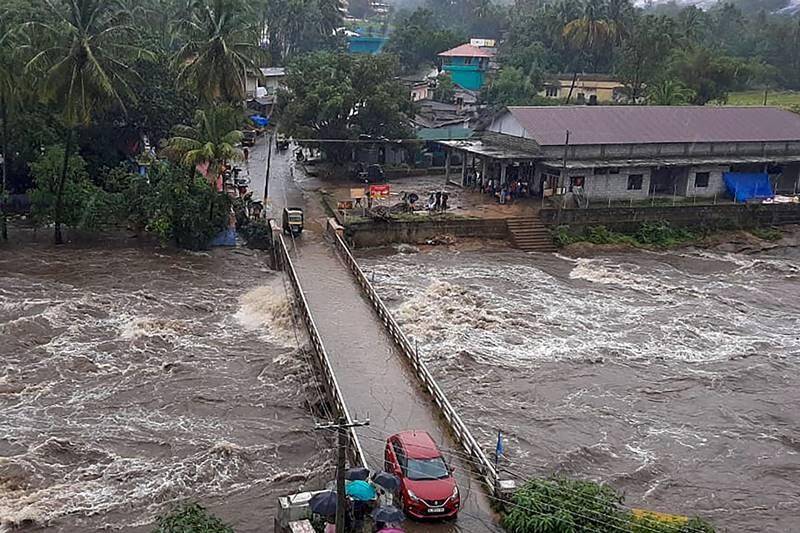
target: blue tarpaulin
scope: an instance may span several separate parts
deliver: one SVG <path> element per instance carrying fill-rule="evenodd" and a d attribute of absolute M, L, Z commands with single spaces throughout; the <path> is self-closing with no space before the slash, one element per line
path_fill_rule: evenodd
<path fill-rule="evenodd" d="M 769 175 L 765 173 L 746 173 L 724 172 L 723 177 L 727 189 L 737 202 L 745 202 L 752 199 L 761 198 L 770 198 L 774 196 L 774 192 L 769 179 Z"/>
<path fill-rule="evenodd" d="M 257 126 L 262 127 L 266 127 L 269 123 L 270 122 L 269 118 L 265 117 L 261 115 L 253 115 L 249 117 Z"/>
<path fill-rule="evenodd" d="M 221 232 L 215 237 L 212 240 L 209 244 L 209 246 L 214 247 L 227 247 L 236 246 L 236 232 L 235 228 L 227 228 Z"/>

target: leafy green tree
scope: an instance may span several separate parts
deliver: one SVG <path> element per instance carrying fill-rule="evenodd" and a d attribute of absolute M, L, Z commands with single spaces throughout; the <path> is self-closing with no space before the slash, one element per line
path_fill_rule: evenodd
<path fill-rule="evenodd" d="M 218 105 L 207 110 L 198 110 L 195 114 L 193 125 L 179 125 L 174 127 L 173 136 L 168 139 L 163 150 L 165 155 L 174 161 L 192 169 L 199 165 L 208 164 L 208 176 L 215 179 L 220 173 L 224 164 L 230 160 L 239 161 L 244 159 L 243 152 L 237 145 L 241 142 L 243 134 L 239 129 L 238 112 L 232 108 Z"/>
<path fill-rule="evenodd" d="M 465 42 L 468 37 L 465 33 L 447 28 L 437 20 L 432 11 L 420 8 L 402 17 L 397 22 L 384 51 L 397 55 L 404 71 L 409 72 L 414 71 L 425 65 L 433 65 L 437 60 L 438 54 Z"/>
<path fill-rule="evenodd" d="M 336 29 L 343 27 L 342 5 L 340 0 L 267 0 L 261 10 L 261 34 L 266 37 L 266 44 L 273 64 L 285 64 L 299 54 L 319 50 L 333 50 L 343 43 L 336 33 Z"/>
<path fill-rule="evenodd" d="M 603 0 L 586 0 L 582 16 L 567 23 L 563 29 L 563 35 L 565 40 L 572 49 L 576 51 L 579 57 L 585 57 L 592 71 L 595 71 L 598 62 L 599 52 L 608 50 L 612 46 L 618 43 L 623 33 L 622 25 L 614 20 L 610 19 Z M 577 68 L 566 100 L 566 104 L 570 101 L 577 78 Z"/>
<path fill-rule="evenodd" d="M 361 56 L 320 52 L 300 57 L 289 66 L 286 79 L 286 90 L 281 92 L 279 100 L 282 104 L 280 115 L 281 127 L 296 138 L 307 139 L 357 139 L 360 134 L 390 138 L 404 138 L 410 134 L 407 122 L 413 108 L 407 90 L 397 79 L 398 63 L 394 56 L 383 54 L 375 56 Z M 342 163 L 346 161 L 350 148 L 346 143 L 323 143 L 322 148 L 333 162 Z"/>
<path fill-rule="evenodd" d="M 68 162 L 73 150 L 75 131 L 79 126 L 89 126 L 95 111 L 117 104 L 123 111 L 127 101 L 136 100 L 128 82 L 133 72 L 122 60 L 131 53 L 130 47 L 122 39 L 133 29 L 125 23 L 124 16 L 114 9 L 112 4 L 99 0 L 67 0 L 65 6 L 48 3 L 58 21 L 52 24 L 36 23 L 36 30 L 45 34 L 50 45 L 35 55 L 28 64 L 27 68 L 38 73 L 41 78 L 41 94 L 44 100 L 55 103 L 61 110 L 66 129 L 66 135 L 62 173 L 56 191 L 54 218 L 54 239 L 57 245 L 63 243 L 61 228 L 63 220 L 63 195 L 67 180 Z"/>
<path fill-rule="evenodd" d="M 691 102 L 694 98 L 694 92 L 678 81 L 667 79 L 650 85 L 647 89 L 647 102 L 652 105 L 668 106 L 681 105 L 685 105 Z"/>
<path fill-rule="evenodd" d="M 451 103 L 455 96 L 456 87 L 450 76 L 445 73 L 443 73 L 438 76 L 435 89 L 433 95 L 433 100 L 446 103 Z"/>
<path fill-rule="evenodd" d="M 522 70 L 512 67 L 504 67 L 485 89 L 483 95 L 486 102 L 493 107 L 531 105 L 546 103 L 544 98 L 538 97 L 539 87 Z"/>
<path fill-rule="evenodd" d="M 35 188 L 29 192 L 32 205 L 32 217 L 36 225 L 40 226 L 53 223 L 59 215 L 63 224 L 70 227 L 84 229 L 95 229 L 110 223 L 114 212 L 111 198 L 100 188 L 92 184 L 86 171 L 86 163 L 80 155 L 71 154 L 67 160 L 66 180 L 62 183 L 60 176 L 64 159 L 64 147 L 49 147 L 39 159 L 31 164 L 31 171 L 34 178 Z"/>
<path fill-rule="evenodd" d="M 207 103 L 219 102 L 239 103 L 244 100 L 246 93 L 246 72 L 256 70 L 260 50 L 257 45 L 258 29 L 250 4 L 242 0 L 198 0 L 189 14 L 181 23 L 182 37 L 186 42 L 175 55 L 174 59 L 180 81 L 187 83 Z"/>
<path fill-rule="evenodd" d="M 198 504 L 194 503 L 189 503 L 181 506 L 165 516 L 159 517 L 157 525 L 152 533 L 234 533 L 234 529 L 227 525 L 221 520 L 210 513 L 204 508 Z"/>
<path fill-rule="evenodd" d="M 673 77 L 694 93 L 691 103 L 699 105 L 703 105 L 713 100 L 724 100 L 730 90 L 734 88 L 737 82 L 737 70 L 741 63 L 727 56 L 717 54 L 706 48 L 696 47 L 689 49 L 679 49 L 672 55 L 669 71 Z"/>
<path fill-rule="evenodd" d="M 663 73 L 668 58 L 673 48 L 677 43 L 677 29 L 673 20 L 664 16 L 645 15 L 637 20 L 631 30 L 623 40 L 618 55 L 617 71 L 626 88 L 628 100 L 633 103 L 638 103 L 644 94 L 645 87 L 649 84 L 655 82 L 656 78 Z"/>
<path fill-rule="evenodd" d="M 147 176 L 131 175 L 127 186 L 122 195 L 128 221 L 135 227 L 145 226 L 146 231 L 155 235 L 164 243 L 173 243 L 178 247 L 196 250 L 207 248 L 212 238 L 227 227 L 230 213 L 230 197 L 210 187 L 207 181 L 191 169 L 164 161 L 158 161 L 151 166 Z"/>

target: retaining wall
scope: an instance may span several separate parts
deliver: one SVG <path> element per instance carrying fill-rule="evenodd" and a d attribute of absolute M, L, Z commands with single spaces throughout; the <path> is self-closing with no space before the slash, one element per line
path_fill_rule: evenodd
<path fill-rule="evenodd" d="M 349 242 L 356 248 L 381 246 L 389 244 L 402 243 L 421 244 L 430 239 L 443 235 L 451 235 L 458 238 L 508 239 L 509 235 L 505 219 L 460 219 L 438 220 L 433 219 L 428 221 L 375 221 L 351 223 L 346 226 L 345 235 Z"/>
<path fill-rule="evenodd" d="M 586 227 L 603 225 L 612 230 L 622 232 L 635 232 L 643 222 L 669 221 L 673 227 L 706 228 L 713 230 L 740 229 L 791 224 L 800 224 L 800 204 L 727 204 L 722 205 L 655 207 L 621 207 L 559 210 L 555 209 L 541 209 L 540 214 L 541 221 L 547 226 L 567 225 L 574 229 L 579 230 Z"/>

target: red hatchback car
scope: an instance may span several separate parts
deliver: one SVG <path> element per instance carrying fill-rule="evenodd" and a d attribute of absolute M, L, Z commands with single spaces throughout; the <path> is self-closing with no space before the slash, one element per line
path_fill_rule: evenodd
<path fill-rule="evenodd" d="M 400 495 L 404 512 L 411 517 L 419 519 L 434 518 L 451 518 L 456 516 L 460 507 L 460 495 L 451 469 L 447 464 L 431 436 L 426 431 L 406 431 L 391 436 L 387 441 L 385 452 L 385 470 L 398 476 L 401 480 Z"/>

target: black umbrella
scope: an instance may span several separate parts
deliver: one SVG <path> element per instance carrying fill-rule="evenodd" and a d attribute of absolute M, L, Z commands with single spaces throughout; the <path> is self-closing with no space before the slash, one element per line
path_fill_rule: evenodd
<path fill-rule="evenodd" d="M 337 493 L 332 491 L 324 491 L 313 495 L 309 501 L 309 506 L 312 512 L 324 516 L 332 516 L 336 514 L 337 504 Z"/>
<path fill-rule="evenodd" d="M 389 491 L 395 491 L 400 485 L 400 481 L 396 475 L 385 472 L 377 472 L 372 478 L 373 483 Z"/>
<path fill-rule="evenodd" d="M 354 481 L 359 480 L 363 481 L 368 479 L 370 472 L 367 468 L 361 467 L 354 467 L 347 470 L 345 474 L 346 480 Z"/>
<path fill-rule="evenodd" d="M 402 511 L 392 506 L 381 506 L 374 510 L 372 514 L 373 519 L 377 522 L 390 523 L 395 523 L 402 522 L 405 518 L 405 517 Z"/>

